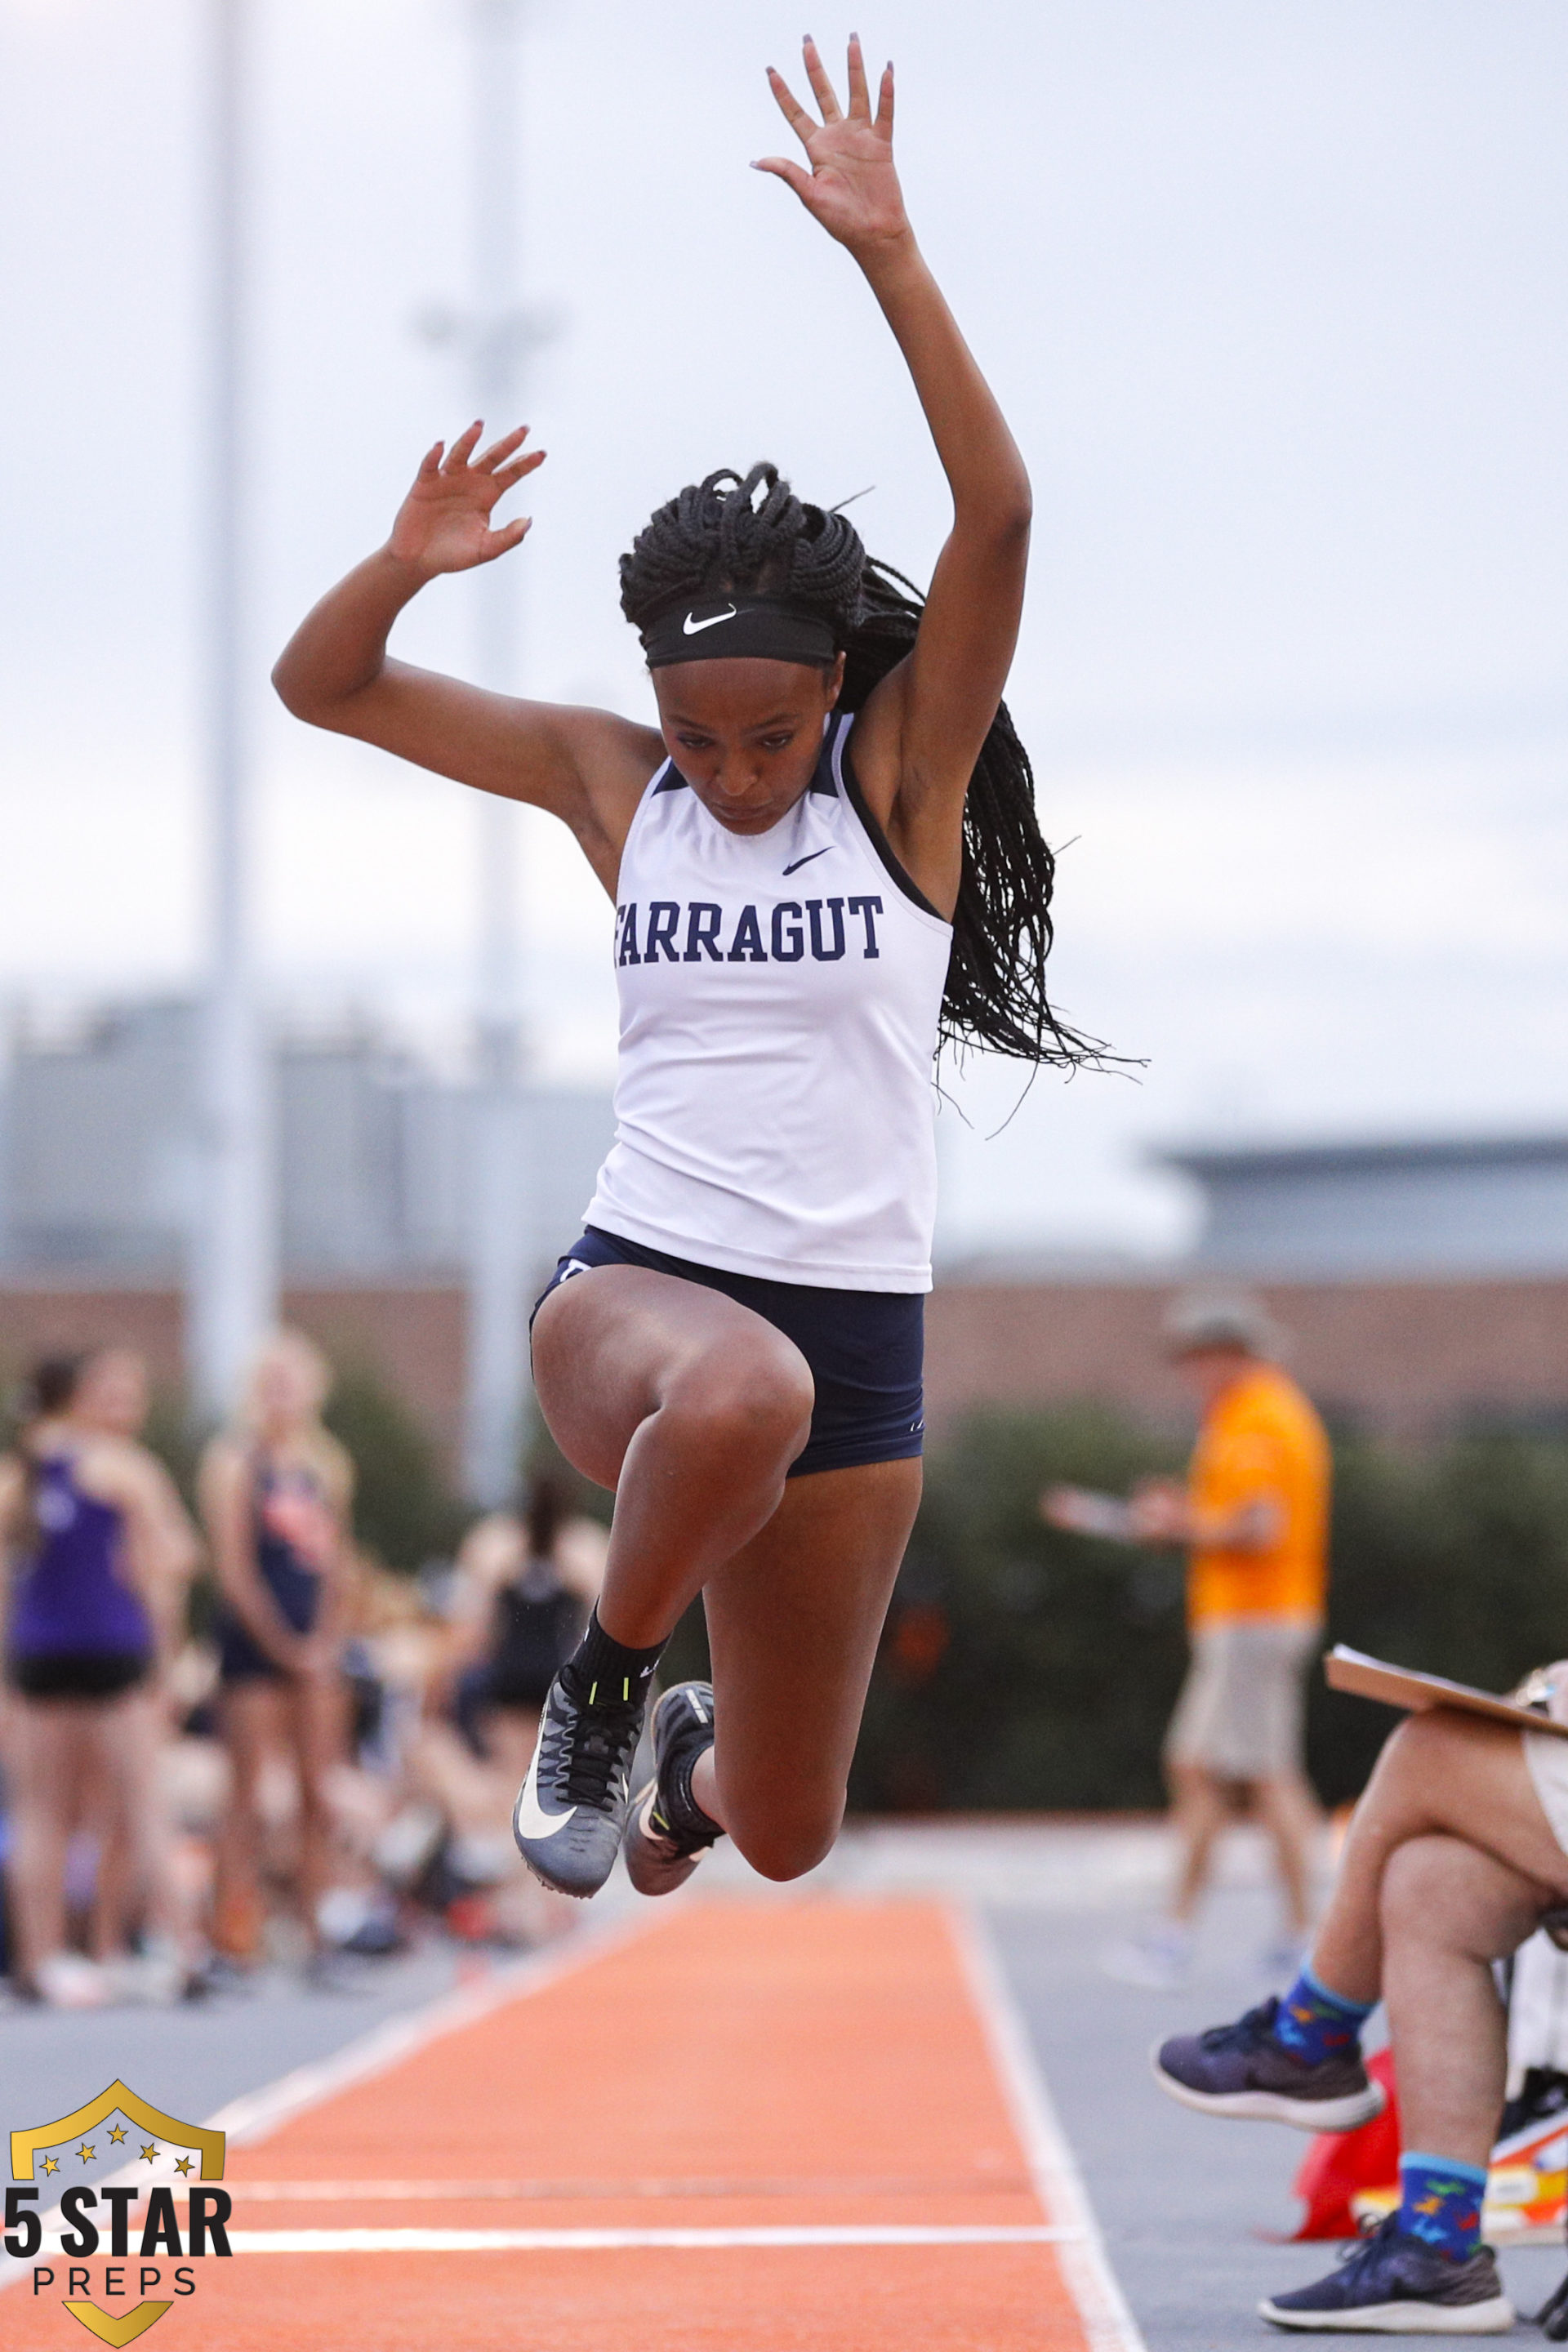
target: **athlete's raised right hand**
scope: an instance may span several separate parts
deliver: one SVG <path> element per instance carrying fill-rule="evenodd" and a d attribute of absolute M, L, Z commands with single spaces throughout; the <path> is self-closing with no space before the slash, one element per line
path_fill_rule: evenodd
<path fill-rule="evenodd" d="M 396 517 L 386 548 L 393 557 L 427 577 L 469 569 L 492 561 L 521 542 L 531 526 L 531 518 L 519 518 L 494 530 L 489 520 L 500 499 L 544 461 L 542 449 L 519 454 L 529 428 L 518 427 L 474 457 L 483 424 L 477 421 L 445 451 L 440 441 L 426 454 Z"/>

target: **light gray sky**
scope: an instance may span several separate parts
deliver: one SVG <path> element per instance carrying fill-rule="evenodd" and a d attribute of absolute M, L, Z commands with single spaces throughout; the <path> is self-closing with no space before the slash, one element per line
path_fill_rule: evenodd
<path fill-rule="evenodd" d="M 1016 428 L 1037 482 L 1037 554 L 1012 698 L 1061 858 L 1056 991 L 1075 1018 L 1150 1064 L 1142 1078 L 1041 1078 L 999 1139 L 1017 1072 L 974 1066 L 942 1121 L 947 1244 L 1152 1248 L 1181 1236 L 1185 1204 L 1139 1157 L 1161 1137 L 1508 1128 L 1568 1118 L 1568 15 L 1549 0 L 1042 0 L 968 10 L 899 0 L 859 20 L 870 53 L 898 60 L 900 164 L 915 224 Z M 44 1000 L 185 980 L 199 960 L 200 23 L 195 0 L 0 0 L 1 319 L 0 992 Z M 566 317 L 525 406 L 552 457 L 531 495 L 519 680 L 531 692 L 650 707 L 615 592 L 615 557 L 655 503 L 714 465 L 771 455 L 820 502 L 876 484 L 856 518 L 877 551 L 924 576 L 944 528 L 943 487 L 895 352 L 851 264 L 748 159 L 786 145 L 761 68 L 795 61 L 799 15 L 772 1 L 536 0 L 520 191 L 531 292 Z M 265 695 L 267 663 L 312 596 L 381 537 L 421 448 L 467 418 L 459 368 L 412 331 L 422 306 L 468 296 L 462 0 L 254 0 L 252 635 L 261 932 L 275 986 L 297 1005 L 381 1004 L 424 1036 L 454 1038 L 468 972 L 475 825 L 461 790 L 295 728 Z M 606 910 L 564 836 L 521 814 L 531 1024 L 541 1065 L 560 1075 L 607 1074 L 614 1045 Z M 463 585 L 438 583 L 402 628 L 399 650 L 460 669 L 472 628 Z M 835 54 L 847 24 L 811 25 Z"/>

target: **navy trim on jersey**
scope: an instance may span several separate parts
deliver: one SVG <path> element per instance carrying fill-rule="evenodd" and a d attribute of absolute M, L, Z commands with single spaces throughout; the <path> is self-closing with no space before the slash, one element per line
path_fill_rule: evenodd
<path fill-rule="evenodd" d="M 923 1451 L 923 1294 L 877 1292 L 805 1286 L 708 1267 L 591 1226 L 562 1258 L 533 1311 L 534 1318 L 552 1292 L 574 1277 L 613 1264 L 640 1266 L 717 1290 L 762 1317 L 799 1348 L 812 1372 L 816 1391 L 807 1443 L 786 1474 L 788 1477 L 921 1455 Z"/>
<path fill-rule="evenodd" d="M 921 910 L 951 929 L 950 919 L 944 918 L 914 882 L 891 849 L 880 823 L 865 800 L 853 766 L 849 740 L 849 726 L 847 719 L 839 727 L 834 740 L 833 757 L 847 800 L 860 823 L 884 868 L 903 895 Z"/>

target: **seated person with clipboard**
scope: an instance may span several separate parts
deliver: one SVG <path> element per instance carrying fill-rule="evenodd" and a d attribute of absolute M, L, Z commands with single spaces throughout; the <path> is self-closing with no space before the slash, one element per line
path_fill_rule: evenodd
<path fill-rule="evenodd" d="M 1378 2000 L 1385 2000 L 1397 2065 L 1404 2137 L 1399 2209 L 1327 2280 L 1265 2301 L 1260 2314 L 1279 2327 L 1321 2332 L 1505 2333 L 1515 2318 L 1490 2250 L 1479 2242 L 1480 2210 L 1506 2084 L 1506 2021 L 1491 1969 L 1568 1901 L 1568 1661 L 1539 1671 L 1508 1701 L 1431 1676 L 1407 1674 L 1342 1648 L 1327 1663 L 1331 1683 L 1415 1711 L 1389 1738 L 1351 1822 L 1335 1891 L 1304 1969 L 1289 1992 L 1227 2025 L 1165 2042 L 1153 2061 L 1160 2085 L 1185 2105 L 1225 2117 L 1277 2119 L 1310 2131 L 1351 2130 L 1380 2110 L 1384 2095 L 1361 2063 L 1361 2031 Z"/>

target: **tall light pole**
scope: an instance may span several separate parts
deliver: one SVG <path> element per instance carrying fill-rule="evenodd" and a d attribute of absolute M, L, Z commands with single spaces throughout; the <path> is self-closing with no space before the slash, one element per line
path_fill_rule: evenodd
<path fill-rule="evenodd" d="M 199 1219 L 189 1267 L 187 1356 L 197 1406 L 211 1417 L 235 1402 L 246 1359 L 274 1313 L 276 1275 L 268 1062 L 255 992 L 250 895 L 243 589 L 244 82 L 247 0 L 209 0 L 205 13 L 210 50 L 208 289 L 209 397 L 205 671 L 209 871 L 207 968 L 200 1065 L 202 1177 Z"/>
<path fill-rule="evenodd" d="M 465 1475 L 471 1500 L 488 1508 L 510 1501 L 517 1480 L 527 1381 L 524 1316 L 531 1239 L 524 1215 L 526 1155 L 521 1090 L 521 950 L 517 898 L 517 810 L 504 801 L 480 794 L 477 810 L 479 879 L 474 1122 L 471 1153 Z M 489 438 L 515 423 L 524 358 L 542 331 L 520 307 L 517 162 L 522 0 L 468 0 L 471 15 L 474 303 L 465 327 L 470 354 L 475 415 L 484 416 Z M 477 667 L 480 684 L 502 691 L 516 691 L 521 566 L 506 558 L 477 575 Z"/>

